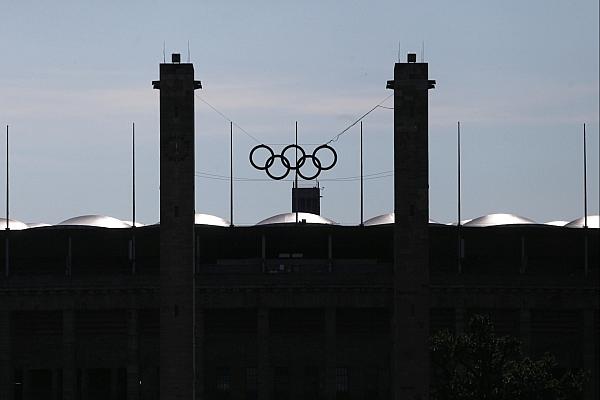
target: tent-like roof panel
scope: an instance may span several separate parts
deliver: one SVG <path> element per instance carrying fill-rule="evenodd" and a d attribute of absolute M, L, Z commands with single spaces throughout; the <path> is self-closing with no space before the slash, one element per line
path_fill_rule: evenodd
<path fill-rule="evenodd" d="M 57 224 L 63 226 L 88 226 L 92 227 L 115 228 L 128 228 L 132 226 L 125 222 L 113 217 L 100 215 L 83 215 L 68 219 Z"/>
<path fill-rule="evenodd" d="M 470 227 L 486 227 L 490 226 L 513 225 L 532 224 L 536 224 L 536 222 L 528 218 L 527 218 L 513 214 L 503 213 L 496 214 L 490 214 L 475 218 L 465 224 L 465 226 Z"/>
<path fill-rule="evenodd" d="M 598 229 L 600 226 L 599 215 L 588 215 L 587 220 L 587 224 L 588 228 L 594 228 Z M 583 228 L 585 222 L 583 217 L 577 219 L 572 221 L 565 225 L 564 226 L 571 228 Z"/>
<path fill-rule="evenodd" d="M 387 224 L 393 224 L 395 221 L 395 214 L 396 213 L 392 212 L 376 216 L 365 221 L 364 224 L 366 226 L 380 225 Z M 439 224 L 439 223 L 433 220 L 429 219 L 429 223 L 432 224 Z"/>
<path fill-rule="evenodd" d="M 296 223 L 296 213 L 293 212 L 289 213 L 285 213 L 276 215 L 263 220 L 257 223 L 256 225 L 282 224 L 289 223 Z M 336 224 L 335 222 L 319 215 L 314 214 L 310 213 L 298 212 L 298 217 L 297 219 L 299 223 L 316 224 L 322 224 L 331 225 Z"/>

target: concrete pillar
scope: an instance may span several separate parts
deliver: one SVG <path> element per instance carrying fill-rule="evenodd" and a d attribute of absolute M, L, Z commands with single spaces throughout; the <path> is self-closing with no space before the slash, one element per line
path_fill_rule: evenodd
<path fill-rule="evenodd" d="M 524 236 L 521 236 L 521 254 L 520 273 L 522 274 L 527 272 L 528 260 L 527 249 L 526 244 L 526 240 Z"/>
<path fill-rule="evenodd" d="M 205 394 L 204 383 L 205 379 L 204 372 L 204 311 L 202 307 L 197 307 L 196 310 L 195 333 L 195 364 L 196 374 L 195 378 L 196 382 L 196 399 L 201 400 L 205 400 Z"/>
<path fill-rule="evenodd" d="M 76 400 L 76 384 L 75 349 L 75 337 L 74 314 L 74 310 L 63 310 L 62 314 L 63 324 L 62 341 L 63 349 L 63 400 Z"/>
<path fill-rule="evenodd" d="M 394 79 L 387 82 L 387 89 L 394 89 L 394 255 L 392 339 L 391 365 L 392 373 L 392 398 L 396 400 L 407 399 L 429 399 L 429 301 L 429 234 L 428 153 L 428 90 L 434 87 L 436 81 L 428 80 L 428 63 L 416 63 L 416 54 L 409 54 L 406 63 L 395 63 Z"/>
<path fill-rule="evenodd" d="M 140 396 L 140 387 L 139 383 L 140 379 L 139 358 L 139 327 L 138 310 L 134 309 L 130 309 L 128 312 L 127 330 L 128 334 L 127 348 L 128 350 L 126 372 L 127 400 L 137 400 Z"/>
<path fill-rule="evenodd" d="M 526 308 L 520 308 L 520 337 L 522 344 L 522 350 L 524 355 L 529 356 L 531 351 L 531 310 Z"/>
<path fill-rule="evenodd" d="M 110 371 L 110 400 L 117 400 L 118 396 L 118 368 L 111 368 Z"/>
<path fill-rule="evenodd" d="M 264 233 L 262 233 L 261 238 L 261 251 L 262 269 L 263 274 L 266 270 L 266 238 Z"/>
<path fill-rule="evenodd" d="M 0 399 L 13 399 L 13 390 L 14 384 L 13 379 L 13 370 L 11 360 L 11 328 L 10 311 L 6 310 L 0 310 Z"/>
<path fill-rule="evenodd" d="M 153 87 L 160 90 L 160 272 L 160 399 L 165 400 L 192 399 L 194 394 L 194 302 L 194 233 L 195 209 L 194 189 L 195 179 L 194 90 L 201 88 L 200 82 L 194 80 L 194 69 L 192 63 L 181 63 L 179 54 L 173 54 L 171 63 L 160 63 L 160 81 L 153 81 Z"/>
<path fill-rule="evenodd" d="M 332 236 L 330 232 L 328 235 L 328 271 L 331 272 L 332 272 L 333 268 L 333 253 Z"/>
<path fill-rule="evenodd" d="M 466 313 L 465 308 L 461 307 L 457 308 L 455 308 L 455 333 L 456 335 L 460 335 L 464 333 L 465 331 L 465 327 L 468 322 L 469 321 L 465 321 L 466 315 Z"/>
<path fill-rule="evenodd" d="M 23 400 L 29 400 L 31 397 L 32 384 L 31 379 L 31 373 L 29 368 L 24 368 L 22 374 L 23 397 Z"/>
<path fill-rule="evenodd" d="M 269 400 L 271 397 L 272 388 L 271 377 L 271 370 L 269 348 L 269 310 L 265 307 L 261 307 L 258 309 L 257 320 L 257 331 L 258 353 L 257 367 L 258 371 L 258 400 Z"/>
<path fill-rule="evenodd" d="M 59 370 L 55 368 L 51 370 L 52 378 L 52 390 L 51 399 L 54 400 L 62 400 L 58 397 L 59 377 Z"/>
<path fill-rule="evenodd" d="M 599 387 L 598 360 L 595 360 L 595 356 L 597 349 L 599 338 L 595 336 L 594 327 L 594 310 L 590 309 L 585 309 L 584 312 L 583 349 L 583 368 L 591 373 L 590 378 L 584 390 L 586 400 L 587 399 L 598 399 L 600 394 L 598 388 Z"/>
<path fill-rule="evenodd" d="M 85 368 L 81 368 L 81 380 L 80 384 L 81 396 L 81 400 L 87 400 L 88 396 L 88 370 Z"/>
<path fill-rule="evenodd" d="M 325 399 L 330 400 L 335 400 L 336 396 L 336 370 L 337 366 L 336 355 L 336 309 L 333 307 L 327 307 L 325 310 L 325 332 L 326 336 L 325 385 Z"/>

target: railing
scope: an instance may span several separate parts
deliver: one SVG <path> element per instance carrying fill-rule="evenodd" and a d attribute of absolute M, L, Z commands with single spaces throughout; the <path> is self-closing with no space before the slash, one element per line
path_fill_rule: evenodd
<path fill-rule="evenodd" d="M 393 264 L 366 259 L 308 259 L 290 258 L 221 259 L 214 263 L 199 264 L 196 269 L 199 285 L 272 285 L 276 284 L 293 285 L 361 285 L 381 285 L 388 286 L 392 284 Z M 10 277 L 0 276 L 0 288 L 68 287 L 73 286 L 96 287 L 104 286 L 119 287 L 158 286 L 160 270 L 158 263 L 137 262 L 136 275 L 132 274 L 131 264 L 123 259 L 116 260 L 106 259 L 102 262 L 76 263 L 68 270 L 66 263 L 60 260 L 45 260 L 39 263 L 23 263 L 16 260 L 12 265 Z M 551 287 L 598 287 L 599 268 L 590 268 L 586 277 L 583 269 L 565 265 L 564 268 L 550 268 L 554 263 L 545 268 L 537 263 L 531 263 L 525 270 L 520 270 L 511 263 L 504 265 L 498 263 L 492 268 L 487 264 L 473 263 L 459 274 L 454 263 L 448 262 L 442 266 L 430 265 L 431 286 L 465 285 L 470 286 Z"/>
<path fill-rule="evenodd" d="M 566 288 L 570 287 L 583 288 L 592 288 L 598 291 L 598 269 L 589 271 L 587 276 L 581 271 L 573 271 L 570 273 L 548 271 L 544 273 L 540 271 L 530 272 L 526 271 L 522 273 L 512 271 L 504 273 L 496 273 L 492 274 L 487 271 L 480 271 L 474 270 L 459 274 L 455 271 L 448 271 L 430 270 L 430 285 L 440 287 L 462 286 L 467 287 L 506 287 L 515 288 L 538 287 L 547 287 Z"/>
<path fill-rule="evenodd" d="M 389 274 L 392 270 L 392 264 L 377 262 L 376 260 L 348 259 L 337 260 L 292 258 L 259 259 L 229 259 L 219 260 L 215 263 L 199 265 L 196 271 L 201 274 L 282 274 L 305 273 L 323 274 L 330 273 L 380 273 Z"/>
<path fill-rule="evenodd" d="M 134 276 L 129 275 L 105 275 L 83 276 L 47 275 L 32 275 L 30 276 L 12 276 L 7 279 L 0 279 L 0 290 L 5 289 L 38 289 L 59 290 L 65 288 L 120 288 L 124 289 L 147 288 L 159 287 L 159 277 L 138 275 Z"/>
<path fill-rule="evenodd" d="M 222 286 L 225 281 L 229 286 L 274 286 L 278 285 L 289 286 L 391 286 L 392 263 L 378 263 L 372 260 L 342 260 L 330 261 L 326 259 L 305 259 L 281 258 L 280 259 L 222 260 L 215 264 L 205 264 L 200 266 L 197 272 L 196 286 Z"/>

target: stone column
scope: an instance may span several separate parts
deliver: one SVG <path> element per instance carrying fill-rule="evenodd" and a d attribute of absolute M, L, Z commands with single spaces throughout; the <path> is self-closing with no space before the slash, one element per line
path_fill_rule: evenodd
<path fill-rule="evenodd" d="M 139 383 L 140 378 L 139 361 L 139 331 L 138 310 L 134 309 L 130 309 L 128 312 L 127 333 L 128 331 L 127 352 L 128 350 L 126 372 L 127 376 L 126 380 L 127 390 L 127 400 L 135 400 L 139 399 L 140 386 Z"/>
<path fill-rule="evenodd" d="M 75 356 L 75 338 L 74 315 L 74 310 L 63 310 L 62 314 L 63 324 L 62 340 L 63 350 L 63 400 L 75 400 L 76 396 L 76 379 Z"/>
<path fill-rule="evenodd" d="M 58 392 L 59 380 L 58 382 L 59 376 L 59 370 L 55 368 L 51 370 L 52 378 L 52 395 L 51 399 L 54 400 L 62 400 L 58 398 Z"/>
<path fill-rule="evenodd" d="M 119 369 L 117 368 L 111 368 L 110 371 L 110 400 L 117 400 L 118 396 L 118 373 Z"/>
<path fill-rule="evenodd" d="M 88 396 L 88 370 L 85 368 L 81 368 L 81 389 L 80 387 L 81 393 L 81 400 L 87 400 Z"/>
<path fill-rule="evenodd" d="M 465 317 L 466 311 L 465 313 L 465 308 L 461 307 L 455 309 L 455 334 L 458 335 L 463 334 L 465 330 L 465 323 L 466 325 Z"/>
<path fill-rule="evenodd" d="M 325 384 L 325 398 L 328 400 L 335 400 L 336 396 L 336 369 L 337 365 L 336 358 L 336 309 L 333 307 L 327 307 L 325 310 L 325 333 L 326 337 Z"/>
<path fill-rule="evenodd" d="M 205 377 L 204 376 L 204 309 L 198 306 L 196 308 L 195 333 L 195 366 L 196 372 L 195 376 L 196 390 L 196 399 L 200 400 L 205 399 L 204 384 Z"/>
<path fill-rule="evenodd" d="M 523 354 L 527 356 L 530 355 L 531 349 L 531 309 L 521 308 L 520 313 L 520 338 L 522 342 L 522 348 Z"/>
<path fill-rule="evenodd" d="M 392 376 L 392 399 L 396 400 L 429 398 L 429 324 L 430 302 L 429 275 L 429 239 L 428 122 L 428 90 L 434 87 L 435 81 L 428 79 L 428 63 L 416 63 L 416 54 L 408 54 L 406 63 L 396 63 L 394 69 L 394 80 L 387 82 L 387 89 L 394 89 L 394 237 L 393 307 L 391 364 Z"/>
<path fill-rule="evenodd" d="M 22 377 L 23 396 L 23 400 L 29 400 L 31 397 L 31 388 L 32 390 L 31 383 L 31 373 L 29 368 L 27 367 L 28 368 L 23 368 Z"/>
<path fill-rule="evenodd" d="M 258 309 L 257 320 L 257 333 L 258 355 L 257 365 L 258 381 L 258 400 L 270 400 L 272 388 L 271 381 L 271 371 L 269 351 L 269 310 L 265 307 L 261 307 Z"/>
<path fill-rule="evenodd" d="M 194 339 L 194 268 L 195 262 L 194 251 L 195 179 L 194 90 L 201 88 L 200 82 L 194 80 L 194 69 L 192 63 L 180 63 L 180 54 L 172 54 L 172 63 L 160 63 L 160 81 L 153 81 L 153 88 L 160 90 L 160 282 L 160 400 L 192 399 L 194 391 L 193 363 L 194 353 L 193 343 Z"/>
<path fill-rule="evenodd" d="M 527 272 L 527 268 L 528 260 L 527 253 L 526 240 L 524 236 L 521 236 L 521 256 L 520 273 L 522 274 Z"/>
<path fill-rule="evenodd" d="M 11 360 L 11 344 L 10 311 L 2 310 L 0 312 L 0 399 L 13 399 L 13 370 Z"/>
<path fill-rule="evenodd" d="M 332 236 L 330 232 L 328 235 L 328 271 L 331 272 L 332 272 L 333 268 L 333 253 Z"/>
<path fill-rule="evenodd" d="M 264 273 L 266 269 L 266 238 L 264 233 L 262 233 L 261 238 L 261 252 L 262 268 L 262 272 Z"/>
<path fill-rule="evenodd" d="M 596 348 L 598 345 L 598 337 L 595 336 L 594 327 L 594 310 L 590 309 L 585 309 L 584 314 L 583 347 L 583 368 L 591 373 L 590 378 L 584 390 L 586 400 L 587 399 L 597 399 L 599 395 L 598 390 L 598 360 L 595 360 Z"/>

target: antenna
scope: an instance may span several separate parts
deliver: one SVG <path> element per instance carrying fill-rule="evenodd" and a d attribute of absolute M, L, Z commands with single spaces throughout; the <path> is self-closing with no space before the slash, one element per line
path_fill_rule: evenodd
<path fill-rule="evenodd" d="M 135 177 L 136 179 L 135 172 L 135 122 L 132 123 L 132 220 L 133 224 L 132 225 L 134 229 L 136 225 L 136 185 L 135 187 L 136 182 Z"/>
<path fill-rule="evenodd" d="M 461 148 L 460 125 L 460 120 L 457 123 L 457 234 L 458 240 L 457 244 L 458 256 L 458 273 L 462 273 L 462 265 L 463 247 L 463 243 L 461 233 Z"/>
<path fill-rule="evenodd" d="M 233 196 L 234 192 L 233 179 L 233 123 L 234 122 L 230 121 L 230 226 L 234 226 L 234 222 L 233 217 L 234 219 L 233 208 Z"/>
<path fill-rule="evenodd" d="M 421 63 L 423 63 L 425 58 L 425 42 L 423 39 L 421 49 Z"/>
<path fill-rule="evenodd" d="M 10 230 L 9 223 L 9 125 L 7 125 L 6 128 L 6 231 Z"/>
<path fill-rule="evenodd" d="M 295 164 L 296 168 L 298 165 L 298 121 L 296 121 L 295 124 L 295 145 L 296 143 L 295 152 Z M 298 198 L 296 195 L 295 200 L 295 204 L 294 204 L 296 211 L 295 215 L 296 223 L 298 223 Z M 295 183 L 294 183 L 296 190 L 297 194 L 298 184 L 298 168 L 297 168 L 295 170 Z"/>
<path fill-rule="evenodd" d="M 132 122 L 132 225 L 131 256 L 131 261 L 132 275 L 136 274 L 136 246 L 135 239 L 136 217 L 136 191 L 135 168 L 135 122 Z"/>
<path fill-rule="evenodd" d="M 460 120 L 457 123 L 457 218 L 458 216 L 457 226 L 461 227 L 461 148 L 460 125 Z"/>
<path fill-rule="evenodd" d="M 584 272 L 586 277 L 588 274 L 588 237 L 587 230 L 588 232 L 587 203 L 587 160 L 586 137 L 586 125 L 584 122 L 583 127 L 583 169 L 584 191 L 584 253 Z"/>
<path fill-rule="evenodd" d="M 187 44 L 187 61 L 189 64 L 191 59 L 190 52 L 190 42 L 188 39 Z"/>
<path fill-rule="evenodd" d="M 164 40 L 163 43 L 163 63 L 166 63 L 166 44 Z"/>
<path fill-rule="evenodd" d="M 9 125 L 6 126 L 6 221 L 5 249 L 5 276 L 8 277 L 10 273 L 9 256 L 9 233 L 10 229 L 9 224 Z"/>
<path fill-rule="evenodd" d="M 584 195 L 584 228 L 588 228 L 587 219 L 587 161 L 586 138 L 586 125 L 584 122 L 583 127 L 583 173 Z"/>
<path fill-rule="evenodd" d="M 360 209 L 360 225 L 363 226 L 364 224 L 364 202 L 363 179 L 363 123 L 361 120 L 360 127 Z"/>
<path fill-rule="evenodd" d="M 401 43 L 402 42 L 398 41 L 398 48 L 397 59 L 398 61 L 396 62 L 400 63 L 401 61 Z"/>

